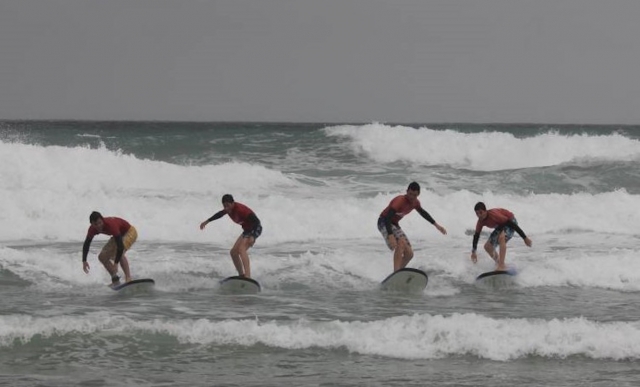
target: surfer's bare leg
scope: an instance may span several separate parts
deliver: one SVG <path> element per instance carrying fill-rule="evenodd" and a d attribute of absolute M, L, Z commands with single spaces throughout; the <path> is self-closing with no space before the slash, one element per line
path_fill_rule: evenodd
<path fill-rule="evenodd" d="M 503 231 L 499 234 L 498 238 L 499 246 L 499 255 L 497 263 L 497 267 L 496 270 L 506 270 L 505 260 L 506 256 L 507 244 L 505 232 Z"/>
<path fill-rule="evenodd" d="M 250 278 L 251 273 L 250 270 L 250 263 L 247 251 L 249 247 L 253 244 L 253 237 L 247 238 L 240 236 L 236 241 L 233 247 L 230 252 L 234 265 L 235 266 L 239 276 L 244 276 Z"/>
<path fill-rule="evenodd" d="M 403 255 L 403 251 L 399 245 L 398 243 L 394 251 L 394 272 L 398 270 L 402 267 Z"/>
<path fill-rule="evenodd" d="M 414 254 L 411 246 L 405 238 L 399 238 L 397 242 L 396 248 L 394 252 L 394 271 L 404 268 L 412 259 Z"/>
<path fill-rule="evenodd" d="M 123 254 L 120 261 L 120 265 L 122 268 L 125 275 L 125 280 L 126 282 L 130 282 L 132 280 L 130 270 L 129 263 L 127 257 Z"/>
<path fill-rule="evenodd" d="M 243 265 L 245 275 L 247 278 L 251 278 L 250 260 L 248 254 L 248 249 L 253 245 L 254 239 L 253 237 L 243 237 L 241 243 L 239 247 L 239 253 L 242 265 Z"/>
<path fill-rule="evenodd" d="M 118 274 L 117 273 L 117 266 L 115 266 L 111 260 L 115 257 L 109 252 L 101 252 L 98 257 L 99 257 L 99 260 L 103 265 L 109 274 L 113 277 Z"/>
<path fill-rule="evenodd" d="M 406 267 L 408 264 L 412 259 L 414 255 L 412 248 L 408 243 L 405 248 L 405 250 L 403 264 L 402 268 Z"/>
<path fill-rule="evenodd" d="M 489 255 L 495 262 L 497 265 L 499 257 L 492 244 L 490 241 L 487 241 L 484 246 L 485 251 L 489 254 Z"/>

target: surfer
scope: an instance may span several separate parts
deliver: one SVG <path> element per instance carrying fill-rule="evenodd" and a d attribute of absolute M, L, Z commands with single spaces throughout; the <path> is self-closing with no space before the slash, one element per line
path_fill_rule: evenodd
<path fill-rule="evenodd" d="M 484 246 L 485 250 L 496 263 L 496 271 L 502 271 L 507 270 L 505 265 L 506 249 L 507 242 L 512 238 L 514 231 L 518 233 L 523 238 L 525 243 L 528 247 L 532 247 L 532 242 L 518 225 L 517 221 L 513 213 L 503 208 L 495 208 L 488 210 L 483 202 L 479 202 L 474 206 L 474 210 L 478 218 L 473 238 L 471 259 L 474 263 L 478 262 L 476 253 L 478 241 L 483 227 L 493 228 L 494 230 L 490 235 Z M 497 248 L 500 252 L 495 252 Z"/>
<path fill-rule="evenodd" d="M 95 235 L 100 234 L 110 235 L 111 237 L 103 247 L 99 255 L 99 260 L 103 265 L 111 277 L 112 282 L 111 286 L 115 286 L 120 283 L 118 273 L 118 264 L 120 264 L 125 275 L 125 281 L 128 282 L 132 281 L 128 260 L 125 254 L 135 242 L 137 238 L 137 230 L 125 220 L 117 217 L 108 217 L 104 218 L 99 212 L 94 211 L 89 215 L 90 225 L 84 242 L 82 255 L 83 269 L 85 273 L 89 273 L 90 267 L 87 258 L 92 240 Z"/>
<path fill-rule="evenodd" d="M 416 182 L 411 182 L 407 189 L 406 194 L 397 196 L 391 200 L 389 204 L 381 213 L 377 223 L 378 229 L 382 235 L 389 249 L 394 251 L 393 257 L 394 261 L 394 272 L 405 267 L 413 257 L 414 253 L 410 242 L 405 234 L 399 225 L 399 221 L 406 215 L 415 209 L 421 216 L 432 224 L 444 235 L 446 235 L 446 229 L 437 223 L 428 212 L 423 209 L 418 199 L 420 192 L 420 185 Z"/>
<path fill-rule="evenodd" d="M 200 229 L 203 230 L 207 224 L 228 214 L 231 219 L 242 226 L 243 232 L 237 239 L 230 252 L 234 264 L 238 272 L 239 276 L 251 278 L 250 263 L 248 253 L 248 249 L 253 246 L 257 238 L 261 235 L 262 229 L 261 222 L 253 211 L 243 203 L 235 202 L 233 196 L 229 194 L 225 194 L 222 198 L 223 209 L 212 216 L 200 224 Z"/>

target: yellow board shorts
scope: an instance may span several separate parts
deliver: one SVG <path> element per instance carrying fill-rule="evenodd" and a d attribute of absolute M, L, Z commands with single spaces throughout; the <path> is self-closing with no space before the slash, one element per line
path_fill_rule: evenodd
<path fill-rule="evenodd" d="M 125 252 L 130 249 L 137 239 L 137 231 L 132 225 L 123 237 L 124 250 Z M 112 236 L 101 250 L 101 255 L 109 255 L 110 259 L 114 259 L 117 252 L 117 245 L 114 238 Z"/>

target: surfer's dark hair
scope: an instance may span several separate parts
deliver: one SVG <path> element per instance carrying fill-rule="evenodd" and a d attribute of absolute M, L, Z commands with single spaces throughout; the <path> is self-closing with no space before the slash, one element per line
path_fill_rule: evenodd
<path fill-rule="evenodd" d="M 234 203 L 234 199 L 232 195 L 230 194 L 226 194 L 222 196 L 222 203 Z"/>
<path fill-rule="evenodd" d="M 417 182 L 413 181 L 415 182 L 411 182 L 408 187 L 408 190 L 415 191 L 421 192 L 420 191 L 420 186 Z"/>
<path fill-rule="evenodd" d="M 476 211 L 481 210 L 486 211 L 486 207 L 484 203 L 482 202 L 477 202 L 474 207 L 474 211 Z"/>
<path fill-rule="evenodd" d="M 91 224 L 92 223 L 93 223 L 99 219 L 103 219 L 103 217 L 99 212 L 95 211 L 93 211 L 90 215 L 89 219 Z"/>

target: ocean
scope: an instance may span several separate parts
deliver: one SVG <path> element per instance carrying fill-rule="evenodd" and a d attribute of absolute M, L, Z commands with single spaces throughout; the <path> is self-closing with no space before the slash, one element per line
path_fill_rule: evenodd
<path fill-rule="evenodd" d="M 0 385 L 19 386 L 636 386 L 640 377 L 640 231 L 640 127 L 563 125 L 239 123 L 5 121 L 0 122 Z M 380 282 L 393 271 L 393 259 L 376 227 L 377 217 L 393 197 L 403 194 L 411 180 L 421 184 L 420 202 L 447 232 L 444 236 L 414 211 L 400 222 L 416 253 L 408 266 L 426 271 L 430 283 L 420 295 L 380 291 Z M 151 292 L 118 293 L 105 286 L 110 280 L 96 256 L 108 238 L 101 234 L 92 240 L 89 275 L 82 272 L 81 253 L 91 211 L 126 219 L 138 229 L 138 240 L 127 254 L 134 278 L 153 278 L 157 283 Z M 489 233 L 481 235 L 477 265 L 469 259 L 476 217 L 472 208 L 477 201 L 511 210 L 533 243 L 530 249 L 517 234 L 508 244 L 507 264 L 519 271 L 512 286 L 478 286 L 475 277 L 493 269 L 493 262 L 481 248 Z M 264 288 L 258 295 L 222 294 L 218 282 L 236 273 L 228 251 L 242 230 L 226 216 L 199 230 L 199 224 L 221 209 L 221 196 L 228 193 L 254 210 L 263 223 L 263 233 L 250 252 L 253 276 Z"/>

